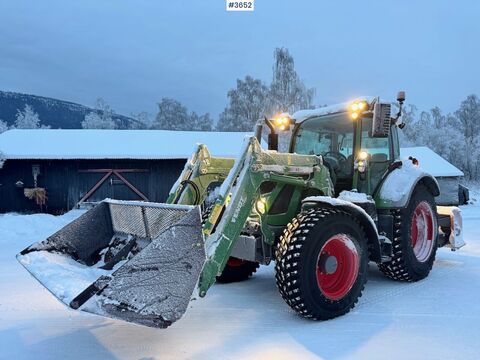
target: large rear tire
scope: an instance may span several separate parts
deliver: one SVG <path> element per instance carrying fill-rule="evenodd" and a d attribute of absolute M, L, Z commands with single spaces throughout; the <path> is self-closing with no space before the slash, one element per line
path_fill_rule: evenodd
<path fill-rule="evenodd" d="M 232 257 L 230 257 L 221 275 L 217 277 L 217 282 L 222 283 L 229 283 L 243 281 L 249 279 L 256 271 L 259 267 L 259 263 L 239 259 Z"/>
<path fill-rule="evenodd" d="M 394 238 L 392 242 L 393 250 L 393 256 L 391 261 L 379 265 L 379 269 L 388 277 L 395 280 L 404 281 L 418 281 L 427 277 L 431 270 L 436 256 L 438 231 L 436 207 L 433 195 L 423 186 L 418 186 L 414 191 L 406 208 L 400 209 L 394 211 Z"/>
<path fill-rule="evenodd" d="M 292 309 L 304 317 L 316 320 L 327 320 L 344 314 L 350 311 L 361 296 L 366 280 L 367 273 L 368 253 L 367 241 L 363 228 L 351 215 L 339 209 L 333 208 L 319 208 L 300 213 L 285 229 L 276 250 L 276 283 L 282 297 Z"/>

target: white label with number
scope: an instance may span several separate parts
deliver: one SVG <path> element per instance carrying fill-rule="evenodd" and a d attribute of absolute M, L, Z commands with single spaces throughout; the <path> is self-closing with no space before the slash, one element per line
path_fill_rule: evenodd
<path fill-rule="evenodd" d="M 226 10 L 229 11 L 254 11 L 254 0 L 242 1 L 234 1 L 226 0 Z"/>

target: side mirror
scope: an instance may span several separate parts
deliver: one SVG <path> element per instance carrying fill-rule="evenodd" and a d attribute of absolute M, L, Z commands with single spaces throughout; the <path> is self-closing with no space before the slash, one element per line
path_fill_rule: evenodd
<path fill-rule="evenodd" d="M 372 137 L 388 137 L 390 129 L 391 123 L 391 104 L 387 103 L 375 103 L 373 112 L 372 131 Z"/>

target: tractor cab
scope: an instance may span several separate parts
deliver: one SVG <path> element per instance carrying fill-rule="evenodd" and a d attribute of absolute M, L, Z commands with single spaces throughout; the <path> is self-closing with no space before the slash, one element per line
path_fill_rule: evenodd
<path fill-rule="evenodd" d="M 370 101 L 361 100 L 336 106 L 298 112 L 292 117 L 298 117 L 293 131 L 290 149 L 291 153 L 322 156 L 324 164 L 328 169 L 337 196 L 341 191 L 354 189 L 372 195 L 389 165 L 399 158 L 399 145 L 396 121 L 390 117 L 390 103 L 380 103 L 378 97 Z"/>

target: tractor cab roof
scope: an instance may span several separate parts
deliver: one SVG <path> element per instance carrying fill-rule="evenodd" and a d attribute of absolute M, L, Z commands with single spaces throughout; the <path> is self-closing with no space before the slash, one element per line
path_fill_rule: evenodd
<path fill-rule="evenodd" d="M 292 118 L 295 119 L 296 123 L 301 123 L 307 119 L 314 117 L 322 116 L 337 113 L 344 112 L 348 111 L 348 106 L 354 101 L 366 101 L 370 104 L 374 103 L 379 97 L 367 96 L 362 96 L 364 97 L 359 97 L 351 101 L 332 105 L 327 106 L 314 109 L 304 110 L 300 110 L 296 112 L 292 115 Z"/>

